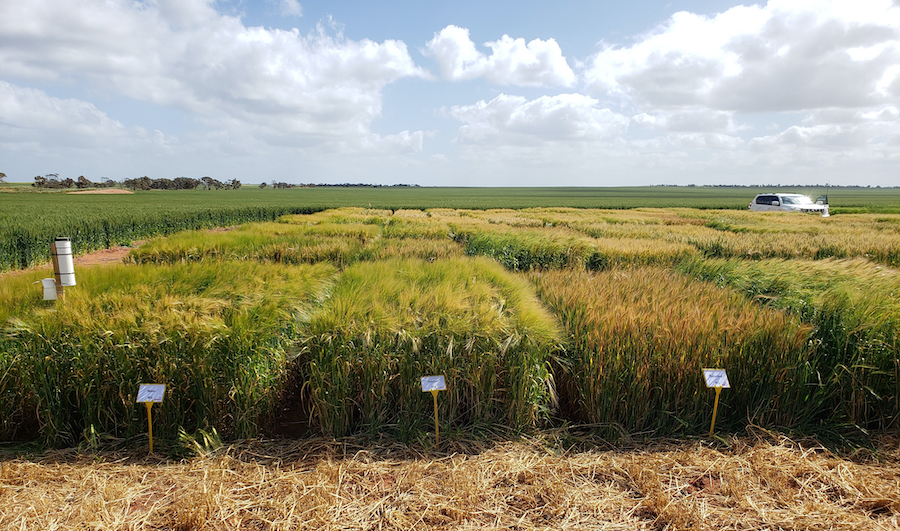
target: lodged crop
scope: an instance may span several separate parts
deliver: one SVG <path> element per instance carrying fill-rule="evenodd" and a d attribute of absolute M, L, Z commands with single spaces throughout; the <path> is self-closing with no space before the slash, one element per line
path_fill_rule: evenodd
<path fill-rule="evenodd" d="M 598 272 L 554 271 L 531 275 L 540 295 L 562 321 L 568 338 L 564 363 L 559 366 L 557 378 L 567 417 L 578 421 L 607 427 L 610 432 L 697 433 L 711 420 L 710 393 L 704 386 L 702 368 L 726 368 L 732 385 L 722 406 L 720 427 L 736 427 L 748 421 L 762 425 L 794 426 L 809 375 L 817 369 L 808 365 L 811 353 L 808 341 L 812 329 L 787 313 L 751 305 L 738 293 L 661 268 L 645 267 Z"/>
<path fill-rule="evenodd" d="M 692 277 L 731 287 L 759 305 L 789 312 L 811 326 L 810 341 L 815 348 L 804 363 L 815 369 L 814 379 L 807 381 L 807 393 L 801 404 L 803 412 L 815 411 L 818 424 L 829 426 L 842 426 L 865 430 L 896 429 L 900 420 L 900 272 L 863 259 L 843 260 L 776 260 L 750 261 L 730 259 L 686 262 L 679 268 Z"/>

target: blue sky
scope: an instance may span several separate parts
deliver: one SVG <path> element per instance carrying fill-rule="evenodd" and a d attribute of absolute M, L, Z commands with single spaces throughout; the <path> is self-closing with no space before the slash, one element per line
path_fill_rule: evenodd
<path fill-rule="evenodd" d="M 450 186 L 606 186 L 676 184 L 814 184 L 900 186 L 900 0 L 777 0 L 756 4 L 708 0 L 621 2 L 319 2 L 291 0 L 31 0 L 0 3 L 0 170 L 12 181 L 30 182 L 35 175 L 58 173 L 63 177 L 108 178 L 202 176 L 255 182 L 420 184 Z"/>

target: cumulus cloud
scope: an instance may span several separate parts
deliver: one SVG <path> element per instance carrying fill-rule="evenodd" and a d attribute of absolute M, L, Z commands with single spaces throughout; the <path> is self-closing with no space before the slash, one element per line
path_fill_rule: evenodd
<path fill-rule="evenodd" d="M 280 0 L 280 8 L 282 15 L 287 16 L 295 16 L 297 17 L 302 16 L 303 12 L 301 4 L 296 0 Z"/>
<path fill-rule="evenodd" d="M 490 82 L 501 85 L 534 86 L 572 86 L 576 78 L 556 41 L 552 38 L 548 40 L 535 39 L 527 43 L 521 38 L 514 39 L 504 34 L 499 40 L 485 43 L 491 50 L 489 57 L 478 50 L 470 37 L 468 29 L 450 25 L 441 30 L 426 45 L 426 51 L 437 61 L 443 78 L 456 81 L 483 78 Z"/>
<path fill-rule="evenodd" d="M 868 147 L 877 147 L 876 143 L 871 142 L 873 134 L 877 134 L 870 125 L 848 125 L 822 124 L 810 126 L 792 126 L 777 134 L 757 137 L 750 142 L 750 146 L 756 150 L 779 149 L 791 149 L 799 147 L 812 148 L 824 148 L 828 151 L 833 152 L 862 149 Z"/>
<path fill-rule="evenodd" d="M 150 142 L 154 137 L 141 128 L 128 128 L 118 121 L 111 118 L 90 103 L 75 99 L 62 99 L 49 96 L 43 91 L 31 88 L 20 87 L 0 80 L 0 142 L 8 145 L 38 142 L 45 142 L 64 147 L 121 147 L 138 142 Z"/>
<path fill-rule="evenodd" d="M 590 60 L 584 75 L 585 85 L 593 91 L 621 96 L 633 100 L 639 105 L 660 108 L 703 106 L 720 110 L 747 112 L 799 111 L 827 107 L 855 107 L 879 105 L 900 99 L 900 9 L 892 8 L 889 0 L 773 0 L 764 6 L 737 6 L 713 17 L 684 12 L 675 13 L 667 22 L 626 47 L 606 46 Z"/>
<path fill-rule="evenodd" d="M 895 105 L 888 105 L 880 107 L 862 110 L 858 109 L 833 108 L 821 109 L 811 112 L 802 119 L 802 124 L 806 126 L 829 124 L 852 124 L 875 123 L 888 123 L 892 122 L 897 123 L 900 116 L 900 109 Z"/>
<path fill-rule="evenodd" d="M 623 133 L 629 122 L 628 118 L 600 106 L 597 100 L 581 94 L 563 94 L 555 96 L 544 96 L 530 101 L 523 97 L 501 94 L 489 102 L 479 101 L 473 105 L 455 106 L 448 111 L 449 115 L 465 123 L 459 130 L 458 141 L 464 143 L 481 143 L 486 142 L 524 144 L 548 141 L 585 141 L 596 140 Z"/>
<path fill-rule="evenodd" d="M 57 0 L 0 3 L 0 34 L 5 39 L 0 51 L 0 71 L 21 79 L 64 82 L 85 81 L 103 90 L 189 112 L 212 126 L 235 130 L 257 130 L 286 142 L 354 136 L 361 139 L 368 135 L 370 122 L 381 113 L 383 87 L 399 79 L 424 74 L 413 62 L 404 42 L 389 40 L 379 43 L 364 39 L 355 41 L 320 30 L 306 36 L 294 31 L 244 26 L 239 18 L 222 15 L 213 8 L 213 0 L 159 0 L 143 3 L 120 0 L 73 2 Z M 281 5 L 299 9 L 299 3 L 288 1 Z"/>
<path fill-rule="evenodd" d="M 652 148 L 656 150 L 664 149 L 668 150 L 672 148 L 683 150 L 700 150 L 704 149 L 723 150 L 733 150 L 742 146 L 744 142 L 741 138 L 731 135 L 716 133 L 674 133 L 646 142 L 638 142 L 635 144 L 647 148 Z"/>
<path fill-rule="evenodd" d="M 734 132 L 748 128 L 735 122 L 734 113 L 729 111 L 720 111 L 705 109 L 689 109 L 674 111 L 660 111 L 652 114 L 642 113 L 632 117 L 632 122 L 648 128 L 682 132 Z"/>
<path fill-rule="evenodd" d="M 422 151 L 423 147 L 423 142 L 425 134 L 421 131 L 410 132 L 406 130 L 394 135 L 381 135 L 373 134 L 367 140 L 366 147 L 380 152 L 387 151 L 395 153 L 418 153 Z"/>

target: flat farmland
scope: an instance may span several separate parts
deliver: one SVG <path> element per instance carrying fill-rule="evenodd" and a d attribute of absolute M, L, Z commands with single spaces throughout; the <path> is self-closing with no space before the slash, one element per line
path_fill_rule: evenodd
<path fill-rule="evenodd" d="M 428 198 L 429 189 L 317 189 L 147 193 L 103 198 L 86 196 L 100 223 L 118 201 L 144 201 L 170 220 L 118 264 L 81 267 L 64 303 L 45 303 L 32 283 L 51 274 L 36 254 L 30 270 L 0 277 L 0 410 L 4 444 L 0 520 L 3 525 L 154 529 L 356 528 L 819 529 L 898 529 L 900 473 L 896 451 L 900 406 L 900 217 L 894 200 L 864 202 L 868 189 L 832 190 L 833 217 L 746 212 L 753 190 L 686 188 L 710 203 L 657 206 L 625 191 L 558 189 L 542 198 L 534 189 L 450 191 Z M 147 457 L 146 414 L 135 402 L 136 384 L 150 381 L 167 383 L 166 401 L 154 410 L 155 455 Z M 714 393 L 703 384 L 703 367 L 725 368 L 731 382 L 718 407 L 715 436 L 708 438 Z M 444 374 L 448 385 L 437 402 L 441 441 L 435 440 L 433 399 L 418 388 L 419 376 Z M 243 206 L 221 204 L 197 217 L 198 205 L 210 196 L 247 199 Z M 268 205 L 263 198 L 318 193 L 317 202 Z M 3 194 L 59 206 L 57 194 Z M 117 243 L 138 239 L 136 229 Z"/>
<path fill-rule="evenodd" d="M 362 207 L 396 210 L 401 209 L 449 208 L 476 209 L 559 207 L 624 209 L 645 207 L 743 210 L 757 193 L 775 190 L 806 193 L 816 198 L 826 191 L 824 187 L 799 188 L 721 187 L 529 188 L 334 187 L 278 189 L 245 186 L 237 190 L 141 191 L 129 195 L 75 194 L 60 191 L 33 193 L 29 187 L 20 185 L 0 186 L 0 271 L 29 267 L 49 260 L 49 243 L 64 232 L 71 239 L 75 254 L 124 244 L 181 230 L 218 227 L 254 221 L 270 221 L 281 215 L 313 212 L 329 208 Z M 831 188 L 829 194 L 833 213 L 900 213 L 900 188 Z"/>

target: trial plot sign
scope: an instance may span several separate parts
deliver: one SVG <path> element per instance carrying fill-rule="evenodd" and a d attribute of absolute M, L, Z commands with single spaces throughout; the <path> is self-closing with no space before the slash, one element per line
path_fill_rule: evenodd
<path fill-rule="evenodd" d="M 166 385 L 164 384 L 140 384 L 136 403 L 145 403 L 147 412 L 149 443 L 149 452 L 153 454 L 152 408 L 153 403 L 162 403 Z"/>
<path fill-rule="evenodd" d="M 136 403 L 162 403 L 166 384 L 140 384 Z"/>
<path fill-rule="evenodd" d="M 421 384 L 423 392 L 437 391 L 446 391 L 446 385 L 444 376 L 439 375 L 437 376 L 427 376 L 421 377 Z"/>
<path fill-rule="evenodd" d="M 438 407 L 437 401 L 438 391 L 446 391 L 446 385 L 444 375 L 434 375 L 421 377 L 421 386 L 423 392 L 431 392 L 433 397 L 434 407 L 436 446 L 439 446 L 440 441 L 439 434 Z"/>
<path fill-rule="evenodd" d="M 715 389 L 715 401 L 709 435 L 711 437 L 713 436 L 720 394 L 723 388 L 730 388 L 730 386 L 725 369 L 703 369 L 704 376 L 707 387 Z"/>
<path fill-rule="evenodd" d="M 712 388 L 730 388 L 730 386 L 725 369 L 703 369 L 704 376 L 707 387 Z"/>

